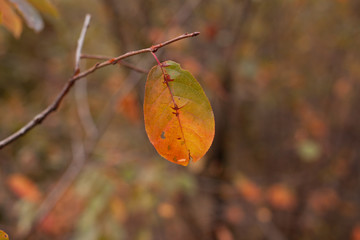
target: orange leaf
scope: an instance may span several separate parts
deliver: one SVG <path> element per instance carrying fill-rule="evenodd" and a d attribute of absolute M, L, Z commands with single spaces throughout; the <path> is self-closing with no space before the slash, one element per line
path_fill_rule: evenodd
<path fill-rule="evenodd" d="M 172 162 L 185 166 L 189 163 L 190 160 L 196 161 L 203 157 L 210 147 L 214 137 L 215 129 L 214 115 L 208 99 L 205 94 L 200 85 L 190 73 L 180 68 L 180 65 L 172 61 L 167 61 L 158 66 L 153 67 L 149 73 L 145 88 L 144 111 L 145 128 L 150 141 L 161 156 Z"/>
<path fill-rule="evenodd" d="M 254 182 L 247 178 L 243 176 L 241 176 L 235 181 L 235 185 L 237 189 L 243 196 L 247 201 L 252 203 L 257 204 L 261 203 L 263 196 L 262 189 Z"/>
<path fill-rule="evenodd" d="M 1 230 L 0 231 L 0 240 L 8 240 L 9 238 L 8 234 Z"/>
<path fill-rule="evenodd" d="M 295 207 L 296 201 L 295 195 L 292 192 L 286 185 L 280 184 L 275 184 L 270 187 L 270 188 L 267 193 L 268 198 L 272 206 L 279 209 L 284 210 L 291 210 Z"/>
<path fill-rule="evenodd" d="M 19 197 L 27 200 L 36 203 L 40 201 L 42 197 L 41 193 L 33 181 L 32 181 L 26 177 L 20 174 L 13 174 L 8 178 L 7 183 L 10 189 Z"/>
<path fill-rule="evenodd" d="M 157 211 L 160 216 L 166 219 L 170 219 L 174 217 L 175 213 L 175 208 L 172 204 L 166 203 L 161 203 L 158 207 Z"/>
<path fill-rule="evenodd" d="M 13 36 L 17 38 L 21 36 L 20 35 L 22 31 L 22 23 L 21 19 L 15 12 L 9 4 L 5 1 L 0 1 L 0 11 L 2 14 L 2 23 L 13 35 Z"/>

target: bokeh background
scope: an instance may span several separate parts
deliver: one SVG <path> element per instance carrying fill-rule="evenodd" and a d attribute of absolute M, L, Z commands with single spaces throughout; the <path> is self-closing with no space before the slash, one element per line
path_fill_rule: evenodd
<path fill-rule="evenodd" d="M 45 27 L 39 34 L 26 27 L 18 40 L 2 26 L 0 30 L 0 135 L 3 139 L 49 105 L 73 72 L 76 45 L 86 12 L 92 14 L 82 53 L 117 56 L 128 51 L 144 48 L 187 32 L 200 31 L 199 37 L 184 40 L 160 49 L 157 54 L 160 60 L 175 60 L 196 77 L 209 97 L 216 118 L 216 136 L 212 147 L 203 159 L 187 167 L 172 164 L 159 156 L 148 140 L 144 129 L 142 107 L 146 75 L 121 66 L 107 67 L 81 80 L 66 98 L 59 110 L 25 136 L 0 151 L 0 228 L 6 231 L 12 239 L 132 239 L 136 240 L 179 239 L 210 239 L 225 240 L 246 239 L 273 240 L 296 239 L 360 239 L 360 26 L 360 2 L 356 0 L 212 0 L 161 1 L 147 0 L 51 0 L 59 14 L 58 18 L 44 14 Z M 125 60 L 147 71 L 157 63 L 149 53 Z M 92 66 L 98 60 L 83 60 L 81 69 Z"/>

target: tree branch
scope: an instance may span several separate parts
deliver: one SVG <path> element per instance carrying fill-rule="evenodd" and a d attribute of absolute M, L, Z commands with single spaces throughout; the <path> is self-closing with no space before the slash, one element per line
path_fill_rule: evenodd
<path fill-rule="evenodd" d="M 119 61 L 118 64 L 124 66 L 140 73 L 148 73 L 148 71 L 138 67 L 130 63 L 123 61 Z M 107 60 L 112 59 L 112 57 L 100 55 L 95 55 L 85 54 L 80 55 L 81 59 L 92 59 L 103 60 Z"/>
<path fill-rule="evenodd" d="M 82 30 L 79 38 L 78 41 L 75 57 L 75 74 L 80 71 L 80 63 L 81 53 L 85 37 L 88 26 L 89 27 L 91 16 L 90 14 L 87 14 L 85 18 Z"/>
<path fill-rule="evenodd" d="M 173 43 L 180 40 L 187 38 L 193 37 L 199 35 L 199 32 L 195 32 L 191 33 L 186 33 L 162 43 L 157 44 L 150 47 L 138 50 L 128 52 L 115 58 L 96 64 L 90 68 L 82 72 L 77 73 L 75 69 L 75 75 L 71 77 L 62 89 L 55 99 L 48 107 L 38 114 L 30 121 L 24 126 L 14 133 L 1 141 L 0 142 L 0 149 L 1 149 L 8 145 L 27 133 L 33 128 L 41 123 L 49 115 L 53 112 L 57 110 L 64 98 L 73 86 L 77 80 L 81 79 L 90 74 L 101 68 L 118 63 L 120 60 L 136 55 L 148 52 L 155 52 L 159 49 L 165 46 Z"/>
<path fill-rule="evenodd" d="M 97 135 L 97 128 L 95 123 L 91 115 L 87 94 L 87 81 L 85 78 L 84 80 L 75 85 L 75 100 L 80 120 L 81 121 L 85 131 L 88 136 L 93 136 Z M 84 23 L 78 42 L 78 45 L 76 50 L 75 65 L 75 73 L 80 71 L 80 61 L 82 54 L 82 48 L 87 28 L 90 22 L 90 15 L 87 13 Z"/>

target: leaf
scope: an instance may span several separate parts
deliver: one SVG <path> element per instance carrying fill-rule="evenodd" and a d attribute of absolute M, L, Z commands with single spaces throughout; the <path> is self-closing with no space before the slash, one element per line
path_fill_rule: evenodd
<path fill-rule="evenodd" d="M 276 208 L 282 210 L 291 210 L 295 207 L 296 203 L 296 198 L 294 194 L 291 190 L 290 188 L 283 184 L 278 183 L 271 186 L 267 192 L 267 196 L 271 205 Z"/>
<path fill-rule="evenodd" d="M 26 0 L 9 0 L 18 10 L 22 15 L 25 20 L 27 25 L 35 31 L 38 32 L 42 30 L 44 26 L 44 23 L 42 19 L 37 10 L 30 5 Z"/>
<path fill-rule="evenodd" d="M 185 166 L 192 160 L 195 162 L 201 158 L 207 152 L 211 145 L 214 137 L 215 129 L 214 115 L 210 104 L 205 94 L 200 85 L 192 75 L 187 71 L 181 69 L 180 65 L 172 61 L 167 61 L 154 67 L 149 72 L 145 88 L 144 109 L 144 114 L 145 128 L 150 141 L 154 146 L 158 153 L 169 161 Z"/>
<path fill-rule="evenodd" d="M 58 17 L 59 15 L 57 10 L 53 4 L 48 0 L 28 0 L 28 2 L 32 4 L 35 8 L 39 10 L 40 12 L 49 14 L 55 17 Z"/>
<path fill-rule="evenodd" d="M 7 183 L 10 189 L 18 196 L 23 199 L 25 199 L 31 202 L 37 203 L 41 201 L 42 195 L 35 183 L 25 176 L 20 174 L 13 174 L 7 179 Z"/>
<path fill-rule="evenodd" d="M 14 37 L 19 38 L 21 34 L 22 30 L 22 23 L 21 19 L 15 12 L 12 8 L 6 1 L 2 0 L 0 2 L 0 11 L 2 14 L 2 23 L 4 26 L 6 28 L 12 33 Z"/>
<path fill-rule="evenodd" d="M 235 184 L 236 188 L 248 202 L 250 202 L 254 204 L 258 204 L 262 202 L 263 196 L 263 192 L 261 187 L 259 186 L 254 182 L 246 177 L 247 176 L 239 175 L 235 181 Z"/>
<path fill-rule="evenodd" d="M 0 231 L 0 240 L 9 240 L 9 238 L 8 234 L 1 230 Z"/>

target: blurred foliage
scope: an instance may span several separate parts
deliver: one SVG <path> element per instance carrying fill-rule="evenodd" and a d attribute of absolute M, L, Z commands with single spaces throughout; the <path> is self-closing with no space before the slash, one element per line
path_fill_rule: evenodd
<path fill-rule="evenodd" d="M 39 11 L 54 16 L 58 16 L 58 13 L 55 7 L 47 0 L 4 0 L 0 2 L 0 13 L 1 19 L 0 23 L 12 33 L 14 37 L 19 38 L 22 32 L 23 26 L 23 19 L 27 26 L 37 32 L 41 31 L 44 27 L 44 22 L 42 18 L 39 13 Z M 21 14 L 22 18 L 19 16 Z"/>
<path fill-rule="evenodd" d="M 79 110 L 82 105 L 77 98 L 77 91 L 72 91 L 58 111 L 29 133 L 0 152 L 0 228 L 16 239 L 33 225 L 39 209 L 50 192 L 58 188 L 57 183 L 71 165 L 80 168 L 79 173 L 53 208 L 31 235 L 35 239 L 220 239 L 360 239 L 360 164 L 359 157 L 360 131 L 358 106 L 360 81 L 359 40 L 360 2 L 356 0 L 221 0 L 207 1 L 197 0 L 179 1 L 53 0 L 59 15 L 58 19 L 43 14 L 44 28 L 39 34 L 26 27 L 18 40 L 4 28 L 0 28 L 0 103 L 2 116 L 0 120 L 0 136 L 5 137 L 20 127 L 50 103 L 73 72 L 76 44 L 86 12 L 93 16 L 83 49 L 84 53 L 116 56 L 128 51 L 143 48 L 186 32 L 201 31 L 200 37 L 181 41 L 158 51 L 159 60 L 174 60 L 193 73 L 205 90 L 214 109 L 216 125 L 215 141 L 208 154 L 202 159 L 186 168 L 172 164 L 158 156 L 146 137 L 142 116 L 142 106 L 146 76 L 118 66 L 101 70 L 87 77 L 87 102 L 96 125 L 107 129 L 96 141 L 84 123 Z M 148 71 L 156 63 L 149 53 L 126 60 Z M 88 154 L 84 164 L 77 163 L 83 145 Z M 81 68 L 92 66 L 97 61 L 88 59 Z"/>

